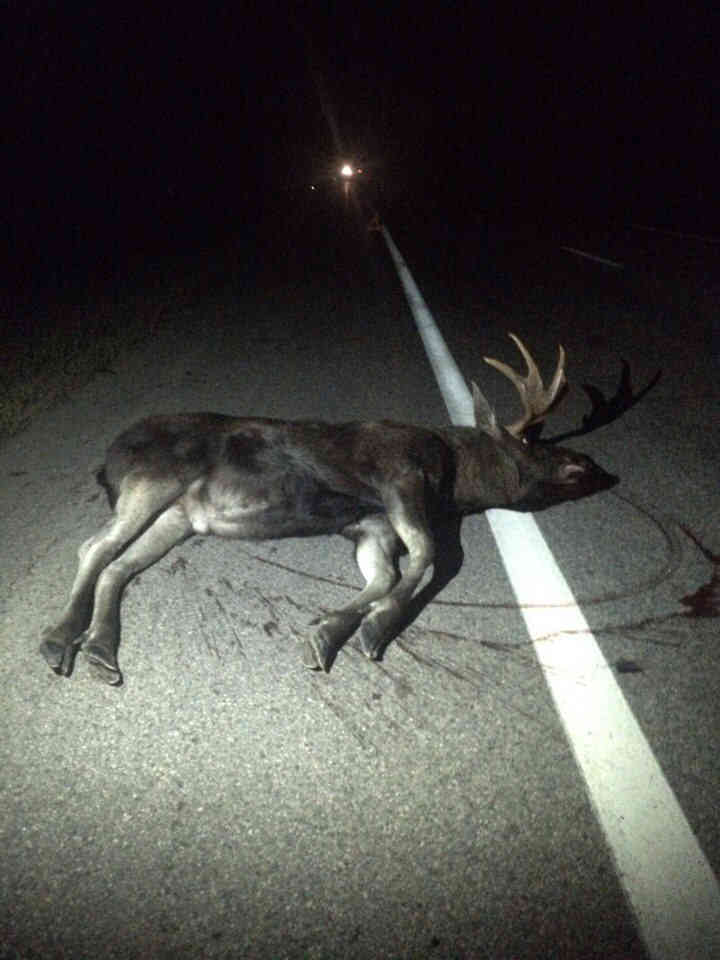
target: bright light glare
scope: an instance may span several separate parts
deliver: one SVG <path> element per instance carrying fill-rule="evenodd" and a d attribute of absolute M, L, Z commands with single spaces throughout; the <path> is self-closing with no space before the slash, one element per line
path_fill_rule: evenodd
<path fill-rule="evenodd" d="M 348 164 L 344 164 L 341 169 L 340 172 L 343 177 L 349 178 L 353 176 L 353 171 L 352 167 Z"/>

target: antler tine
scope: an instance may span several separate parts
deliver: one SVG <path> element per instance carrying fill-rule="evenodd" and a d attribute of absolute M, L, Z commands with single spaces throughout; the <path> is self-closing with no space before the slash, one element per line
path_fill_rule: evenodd
<path fill-rule="evenodd" d="M 509 333 L 510 338 L 515 342 L 527 365 L 527 373 L 524 377 L 507 364 L 494 358 L 484 357 L 485 361 L 497 369 L 511 381 L 518 391 L 524 408 L 524 414 L 521 419 L 505 427 L 508 432 L 517 437 L 521 436 L 528 426 L 543 420 L 555 402 L 566 383 L 565 368 L 566 357 L 564 349 L 560 344 L 558 362 L 549 388 L 545 388 L 538 368 L 527 348 L 515 334 Z"/>

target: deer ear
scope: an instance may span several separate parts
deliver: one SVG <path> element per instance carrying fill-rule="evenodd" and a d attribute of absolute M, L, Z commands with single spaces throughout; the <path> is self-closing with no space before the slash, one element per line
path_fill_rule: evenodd
<path fill-rule="evenodd" d="M 579 462 L 573 462 L 569 461 L 561 464 L 557 471 L 557 479 L 562 483 L 574 483 L 580 480 L 587 472 L 587 466 Z"/>
<path fill-rule="evenodd" d="M 498 425 L 495 413 L 491 406 L 474 381 L 471 381 L 474 411 L 475 424 L 476 428 L 480 429 L 494 437 L 499 437 L 501 433 L 501 429 Z"/>

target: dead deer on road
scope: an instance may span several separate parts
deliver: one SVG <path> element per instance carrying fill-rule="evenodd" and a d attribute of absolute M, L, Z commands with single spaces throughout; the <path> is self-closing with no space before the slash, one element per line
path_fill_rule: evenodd
<path fill-rule="evenodd" d="M 538 508 L 605 489 L 615 481 L 584 454 L 531 440 L 527 429 L 543 420 L 565 387 L 565 356 L 562 346 L 552 382 L 545 389 L 537 367 L 523 343 L 511 334 L 528 367 L 524 377 L 499 360 L 484 358 L 513 382 L 523 402 L 523 417 L 508 426 L 500 426 L 487 400 L 473 382 L 475 426 L 434 428 L 407 425 L 389 421 L 339 423 L 243 418 L 207 413 L 147 417 L 114 440 L 97 480 L 106 488 L 115 515 L 103 529 L 80 546 L 78 572 L 60 622 L 45 630 L 39 652 L 57 674 L 69 676 L 79 645 L 97 677 L 112 685 L 123 682 L 117 661 L 121 593 L 131 577 L 158 561 L 173 547 L 194 534 L 258 540 L 339 533 L 354 542 L 356 562 L 367 584 L 346 606 L 322 616 L 304 648 L 304 662 L 311 668 L 328 670 L 339 648 L 359 626 L 361 650 L 371 659 L 379 658 L 385 646 L 405 626 L 414 591 L 435 559 L 437 528 L 457 518 L 493 507 Z M 402 573 L 397 559 L 405 552 L 409 558 Z"/>

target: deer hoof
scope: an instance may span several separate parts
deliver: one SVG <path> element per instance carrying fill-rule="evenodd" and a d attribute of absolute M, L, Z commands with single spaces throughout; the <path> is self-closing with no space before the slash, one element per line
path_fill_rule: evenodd
<path fill-rule="evenodd" d="M 70 676 L 73 666 L 75 655 L 77 648 L 72 644 L 65 644 L 48 638 L 42 642 L 39 648 L 39 652 L 54 672 L 59 675 L 64 676 Z"/>
<path fill-rule="evenodd" d="M 304 645 L 303 660 L 305 666 L 316 670 L 320 669 L 328 673 L 337 653 L 337 647 L 330 635 L 321 627 L 315 633 Z"/>
<path fill-rule="evenodd" d="M 360 631 L 360 645 L 362 650 L 369 659 L 380 660 L 384 649 L 397 633 L 400 623 L 400 610 L 396 605 L 385 601 L 383 605 L 379 604 L 363 619 Z"/>
<path fill-rule="evenodd" d="M 123 679 L 114 655 L 108 652 L 106 648 L 96 644 L 90 643 L 83 647 L 83 653 L 95 678 L 113 686 L 122 685 Z"/>
<path fill-rule="evenodd" d="M 370 660 L 379 660 L 386 642 L 387 636 L 382 624 L 377 621 L 377 619 L 372 620 L 368 618 L 363 623 L 360 630 L 360 645 L 363 652 Z"/>
<path fill-rule="evenodd" d="M 362 616 L 356 611 L 336 611 L 324 617 L 320 622 L 314 634 L 307 643 L 304 658 L 305 665 L 314 669 L 321 669 L 328 672 L 340 648 L 357 627 Z M 313 655 L 315 660 L 315 665 L 311 662 Z"/>
<path fill-rule="evenodd" d="M 309 669 L 314 670 L 318 670 L 322 669 L 322 666 L 318 659 L 317 653 L 313 645 L 310 641 L 305 641 L 303 645 L 302 658 L 303 656 L 303 665 Z"/>

